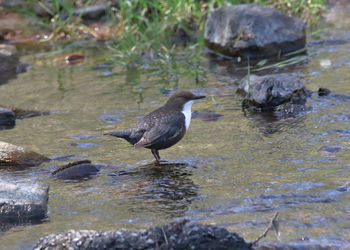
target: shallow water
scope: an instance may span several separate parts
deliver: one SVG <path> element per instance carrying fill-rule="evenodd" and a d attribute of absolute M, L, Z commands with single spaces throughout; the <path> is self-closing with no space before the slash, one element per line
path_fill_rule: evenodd
<path fill-rule="evenodd" d="M 308 61 L 278 72 L 297 72 L 302 76 L 308 89 L 315 91 L 320 87 L 332 89 L 332 95 L 320 98 L 315 93 L 308 101 L 311 110 L 294 118 L 278 119 L 258 114 L 246 114 L 242 111 L 234 80 L 242 77 L 242 73 L 236 73 L 229 64 L 216 64 L 203 55 L 201 65 L 204 69 L 197 84 L 192 74 L 180 74 L 166 82 L 162 73 L 148 73 L 132 68 L 114 67 L 112 71 L 96 66 L 105 52 L 92 50 L 84 51 L 89 56 L 83 64 L 67 66 L 62 59 L 65 54 L 78 51 L 66 51 L 56 54 L 44 53 L 27 55 L 21 60 L 32 65 L 31 69 L 10 82 L 0 86 L 0 104 L 32 109 L 56 111 L 52 115 L 19 120 L 14 129 L 0 131 L 1 140 L 33 150 L 57 160 L 53 162 L 11 173 L 46 182 L 51 186 L 47 218 L 40 224 L 14 227 L 0 234 L 1 245 L 4 249 L 29 248 L 42 236 L 71 229 L 87 229 L 114 230 L 119 228 L 140 229 L 184 218 L 204 223 L 219 225 L 236 232 L 248 240 L 253 240 L 264 230 L 275 211 L 280 213 L 280 239 L 284 242 L 320 243 L 326 245 L 343 246 L 350 243 L 350 218 L 350 160 L 350 110 L 350 33 L 339 30 L 334 34 L 330 31 L 324 38 L 343 40 L 339 43 L 311 43 L 308 53 L 313 54 Z M 141 116 L 163 104 L 171 92 L 178 89 L 186 89 L 209 96 L 205 100 L 194 104 L 193 110 L 212 111 L 223 116 L 214 121 L 204 121 L 198 118 L 192 120 L 189 132 L 181 142 L 169 149 L 160 152 L 162 157 L 174 163 L 184 163 L 160 168 L 146 165 L 154 160 L 149 150 L 132 148 L 127 142 L 101 135 L 106 132 L 129 127 Z M 50 177 L 50 172 L 67 161 L 89 159 L 101 165 L 101 172 L 90 179 L 79 182 L 67 182 Z M 271 232 L 263 241 L 270 242 L 279 241 Z"/>

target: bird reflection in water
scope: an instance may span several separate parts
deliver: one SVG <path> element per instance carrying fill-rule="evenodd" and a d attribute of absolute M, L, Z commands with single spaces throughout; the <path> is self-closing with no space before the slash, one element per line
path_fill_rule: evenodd
<path fill-rule="evenodd" d="M 115 179 L 114 185 L 118 184 L 119 186 L 123 185 L 123 190 L 127 189 L 127 193 L 124 193 L 124 197 L 132 204 L 131 212 L 138 213 L 147 210 L 168 218 L 172 218 L 184 216 L 192 201 L 198 197 L 198 191 L 199 187 L 190 178 L 192 174 L 189 165 L 185 163 L 179 163 L 165 162 L 167 163 L 155 164 L 149 164 L 137 167 L 137 169 L 130 171 L 121 171 L 113 174 Z"/>

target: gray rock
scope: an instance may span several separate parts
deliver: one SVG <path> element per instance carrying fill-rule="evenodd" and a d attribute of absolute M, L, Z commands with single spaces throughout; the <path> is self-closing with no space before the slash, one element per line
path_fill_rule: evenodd
<path fill-rule="evenodd" d="M 305 30 L 305 23 L 299 19 L 288 16 L 276 10 L 271 8 L 248 4 L 238 5 L 221 7 L 213 11 L 207 19 L 205 29 L 205 37 L 206 45 L 212 50 L 229 56 L 255 59 L 275 56 L 281 54 L 290 52 L 304 48 L 306 39 Z"/>
<path fill-rule="evenodd" d="M 0 106 L 0 127 L 4 126 L 13 127 L 15 124 L 15 113 L 13 111 L 6 108 L 4 108 Z"/>
<path fill-rule="evenodd" d="M 105 232 L 92 230 L 70 230 L 66 232 L 46 236 L 40 239 L 34 249 L 36 250 L 43 249 L 47 250 L 52 249 L 179 249 L 245 249 L 251 249 L 251 245 L 245 242 L 243 238 L 239 237 L 236 233 L 232 233 L 223 228 L 207 225 L 203 225 L 185 221 L 171 223 L 163 226 L 152 227 L 146 230 L 136 231 L 127 230 L 123 229 L 115 231 L 109 231 Z"/>
<path fill-rule="evenodd" d="M 260 108 L 264 110 L 272 109 L 277 106 L 282 104 L 288 102 L 296 104 L 305 104 L 308 95 L 303 83 L 299 78 L 294 75 L 290 74 L 276 74 L 272 75 L 266 75 L 264 76 L 252 75 L 244 77 L 240 82 L 238 91 L 245 93 L 244 105 L 253 106 Z"/>
<path fill-rule="evenodd" d="M 40 165 L 41 163 L 49 161 L 50 159 L 44 156 L 19 146 L 14 145 L 6 142 L 0 141 L 0 166 L 31 166 Z"/>
<path fill-rule="evenodd" d="M 41 183 L 32 180 L 4 175 L 3 173 L 0 173 L 0 222 L 14 222 L 12 223 L 24 222 L 31 220 L 41 219 L 46 216 L 47 208 L 48 195 L 49 185 Z"/>

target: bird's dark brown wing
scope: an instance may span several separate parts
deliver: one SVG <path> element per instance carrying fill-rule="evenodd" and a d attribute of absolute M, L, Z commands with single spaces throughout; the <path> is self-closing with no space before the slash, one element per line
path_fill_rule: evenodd
<path fill-rule="evenodd" d="M 150 148 L 154 147 L 157 148 L 166 148 L 173 145 L 177 142 L 176 138 L 181 139 L 184 134 L 186 129 L 185 126 L 185 116 L 180 112 L 164 112 L 161 116 L 157 117 L 157 119 L 154 124 L 149 130 L 144 133 L 142 137 L 134 146 L 137 148 L 141 147 Z M 172 145 L 166 145 L 170 143 Z"/>

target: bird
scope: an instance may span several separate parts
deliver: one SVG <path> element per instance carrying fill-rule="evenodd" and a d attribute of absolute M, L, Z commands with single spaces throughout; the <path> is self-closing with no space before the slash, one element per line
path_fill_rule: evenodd
<path fill-rule="evenodd" d="M 145 148 L 150 149 L 155 159 L 155 164 L 160 164 L 161 160 L 160 159 L 159 151 L 170 147 L 174 145 L 182 139 L 189 128 L 191 119 L 191 108 L 194 101 L 200 99 L 207 97 L 203 95 L 196 95 L 189 91 L 184 91 L 179 91 L 173 94 L 164 105 L 148 114 L 141 119 L 132 127 L 128 129 L 103 134 L 125 139 L 136 148 Z"/>

